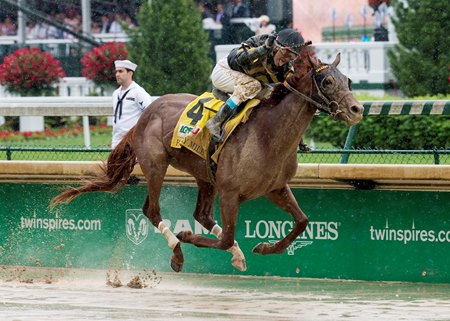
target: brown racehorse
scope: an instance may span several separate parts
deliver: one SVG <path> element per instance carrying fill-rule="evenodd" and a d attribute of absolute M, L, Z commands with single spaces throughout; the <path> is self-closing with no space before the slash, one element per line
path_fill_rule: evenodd
<path fill-rule="evenodd" d="M 274 244 L 262 243 L 255 246 L 252 252 L 264 255 L 283 252 L 305 229 L 308 223 L 307 217 L 300 208 L 288 185 L 297 168 L 297 148 L 304 133 L 318 109 L 331 115 L 334 119 L 343 121 L 349 125 L 357 124 L 362 118 L 363 108 L 350 92 L 349 79 L 337 70 L 340 59 L 339 53 L 332 64 L 325 64 L 309 57 L 305 59 L 297 58 L 293 63 L 293 75 L 284 83 L 276 86 L 269 98 L 262 100 L 260 105 L 253 110 L 247 123 L 239 125 L 225 144 L 219 157 L 214 181 L 211 177 L 209 162 L 183 148 L 177 149 L 170 147 L 174 129 L 183 110 L 196 96 L 188 94 L 169 94 L 158 98 L 144 112 L 135 126 L 124 137 L 116 148 L 112 151 L 98 176 L 81 187 L 66 190 L 52 200 L 52 206 L 62 202 L 68 202 L 82 193 L 97 191 L 115 191 L 126 183 L 137 161 L 147 181 L 149 192 L 142 210 L 154 226 L 158 228 L 166 238 L 172 251 L 171 266 L 176 272 L 181 271 L 184 261 L 180 242 L 195 244 L 196 246 L 227 250 L 233 254 L 232 265 L 241 270 L 246 270 L 245 257 L 234 239 L 239 207 L 243 202 L 263 195 L 292 216 L 295 223 L 291 231 L 281 240 Z M 191 174 L 195 179 L 199 189 L 194 218 L 218 239 L 209 238 L 184 231 L 175 236 L 163 222 L 160 213 L 159 198 L 166 171 L 169 165 Z M 213 205 L 217 192 L 219 197 L 222 228 L 217 225 L 213 213 Z"/>

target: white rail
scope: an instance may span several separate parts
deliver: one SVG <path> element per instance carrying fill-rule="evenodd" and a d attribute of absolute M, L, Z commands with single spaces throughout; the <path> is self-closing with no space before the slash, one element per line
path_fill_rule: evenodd
<path fill-rule="evenodd" d="M 63 96 L 59 97 L 9 97 L 5 98 L 0 101 L 0 115 L 7 116 L 108 116 L 113 114 L 112 98 L 107 96 Z"/>
<path fill-rule="evenodd" d="M 20 116 L 22 121 L 26 122 L 24 126 L 30 126 L 21 130 L 37 131 L 43 130 L 43 116 L 82 116 L 84 139 L 85 148 L 90 148 L 90 143 L 89 116 L 109 116 L 113 115 L 112 97 L 106 96 L 74 96 L 56 97 L 8 97 L 0 100 L 0 116 Z M 38 126 L 42 126 L 42 129 L 36 129 L 36 122 Z M 158 97 L 152 97 L 153 101 Z M 26 124 L 27 120 L 32 124 Z"/>

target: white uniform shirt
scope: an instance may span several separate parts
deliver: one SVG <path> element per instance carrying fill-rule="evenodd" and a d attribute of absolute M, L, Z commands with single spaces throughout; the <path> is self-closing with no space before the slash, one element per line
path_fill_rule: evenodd
<path fill-rule="evenodd" d="M 143 88 L 133 81 L 129 87 L 125 91 L 120 87 L 114 91 L 112 96 L 113 104 L 113 111 L 115 115 L 115 123 L 113 123 L 112 144 L 112 148 L 115 148 L 122 138 L 135 124 L 144 110 L 151 102 L 151 96 Z M 121 99 L 128 90 L 128 92 L 122 102 L 122 112 L 119 118 L 119 109 L 116 113 L 117 104 L 120 96 Z"/>

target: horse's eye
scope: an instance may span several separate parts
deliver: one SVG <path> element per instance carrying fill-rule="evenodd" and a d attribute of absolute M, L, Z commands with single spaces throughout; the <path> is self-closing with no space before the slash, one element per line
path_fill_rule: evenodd
<path fill-rule="evenodd" d="M 352 80 L 350 79 L 348 79 L 348 87 L 350 91 L 352 90 L 351 86 L 352 84 Z"/>
<path fill-rule="evenodd" d="M 333 83 L 333 81 L 331 77 L 328 77 L 324 79 L 322 85 L 324 86 L 322 87 L 327 87 L 332 85 Z"/>

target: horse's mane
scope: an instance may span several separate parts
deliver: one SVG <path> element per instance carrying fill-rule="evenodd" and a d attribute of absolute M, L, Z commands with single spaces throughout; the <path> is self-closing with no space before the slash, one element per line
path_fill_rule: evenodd
<path fill-rule="evenodd" d="M 276 105 L 281 102 L 281 101 L 289 92 L 289 90 L 282 84 L 284 83 L 278 83 L 273 89 L 273 90 L 270 96 L 265 101 L 265 103 L 272 105 Z"/>
<path fill-rule="evenodd" d="M 296 88 L 296 84 L 301 81 L 311 71 L 312 67 L 308 59 L 308 58 L 302 56 L 295 60 L 293 64 L 293 68 L 295 68 L 295 72 L 285 80 L 292 86 Z M 291 91 L 282 83 L 278 83 L 274 88 L 269 98 L 265 102 L 271 105 L 275 105 L 281 102 L 281 100 Z"/>

